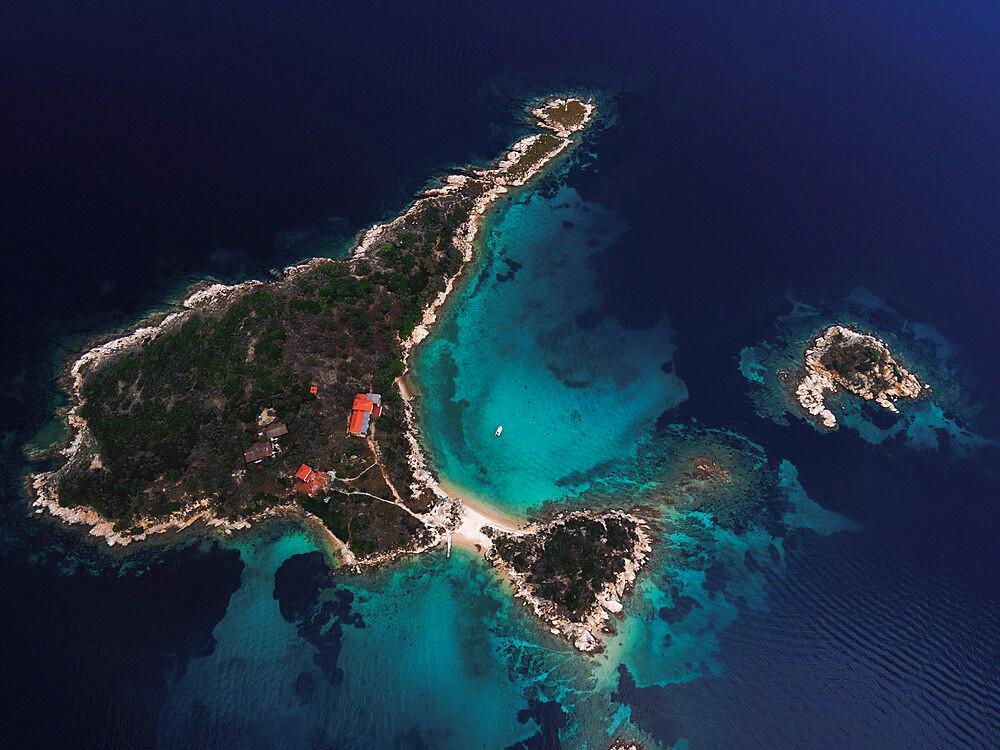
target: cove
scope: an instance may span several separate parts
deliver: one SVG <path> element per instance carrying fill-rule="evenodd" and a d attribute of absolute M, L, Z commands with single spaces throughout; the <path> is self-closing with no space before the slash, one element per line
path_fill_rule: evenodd
<path fill-rule="evenodd" d="M 424 444 L 439 476 L 459 493 L 479 498 L 508 513 L 523 514 L 529 508 L 583 490 L 618 462 L 634 454 L 638 437 L 665 411 L 687 398 L 686 386 L 665 364 L 672 361 L 674 331 L 665 317 L 648 329 L 625 330 L 604 310 L 596 271 L 587 258 L 612 247 L 625 228 L 622 218 L 599 204 L 585 200 L 558 175 L 554 175 L 529 191 L 505 203 L 485 218 L 477 265 L 440 322 L 415 355 L 411 372 L 421 396 L 418 408 Z"/>

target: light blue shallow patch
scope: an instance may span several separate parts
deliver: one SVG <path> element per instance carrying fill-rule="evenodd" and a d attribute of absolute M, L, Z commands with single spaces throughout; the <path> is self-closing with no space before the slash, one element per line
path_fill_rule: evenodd
<path fill-rule="evenodd" d="M 764 376 L 767 372 L 766 368 L 760 360 L 761 353 L 757 347 L 747 346 L 740 351 L 739 369 L 745 378 L 753 382 L 759 383 L 763 385 L 765 383 Z"/>
<path fill-rule="evenodd" d="M 879 428 L 866 414 L 862 402 L 855 400 L 845 401 L 837 414 L 838 421 L 842 426 L 856 431 L 862 439 L 872 444 L 880 444 L 889 439 L 899 437 L 906 446 L 914 450 L 938 450 L 940 446 L 939 432 L 947 436 L 949 445 L 952 450 L 964 455 L 989 445 L 995 445 L 996 441 L 986 438 L 960 426 L 955 420 L 947 416 L 941 407 L 929 399 L 923 399 L 917 402 L 897 402 L 900 414 L 896 422 L 888 428 Z"/>
<path fill-rule="evenodd" d="M 753 525 L 739 535 L 716 525 L 709 513 L 669 509 L 665 515 L 672 529 L 659 544 L 660 550 L 653 558 L 660 561 L 648 575 L 641 578 L 633 595 L 625 600 L 626 615 L 611 649 L 616 660 L 626 665 L 639 687 L 682 683 L 709 674 L 718 674 L 723 668 L 718 659 L 718 634 L 739 616 L 739 606 L 757 610 L 767 610 L 769 580 L 786 573 L 783 539 Z M 811 531 L 824 538 L 839 532 L 859 530 L 858 525 L 840 514 L 823 508 L 810 498 L 798 480 L 798 471 L 792 463 L 784 459 L 780 464 L 778 489 L 786 494 L 789 507 L 782 524 L 790 531 Z M 694 601 L 689 611 L 671 622 L 659 615 L 662 608 L 676 606 L 678 596 Z M 718 565 L 726 571 L 723 584 L 709 585 L 708 569 Z M 755 564 L 747 565 L 751 556 Z"/>
<path fill-rule="evenodd" d="M 791 528 L 809 529 L 821 536 L 828 536 L 841 531 L 857 531 L 860 527 L 845 516 L 830 510 L 825 509 L 809 497 L 799 480 L 797 468 L 785 458 L 779 466 L 779 485 L 785 490 L 792 509 L 785 514 L 784 522 Z"/>
<path fill-rule="evenodd" d="M 438 553 L 405 560 L 364 578 L 330 576 L 330 588 L 345 587 L 353 592 L 352 613 L 362 615 L 365 627 L 345 626 L 338 662 L 344 680 L 334 684 L 319 672 L 313 658 L 318 649 L 283 617 L 274 593 L 276 571 L 292 556 L 317 551 L 307 536 L 290 530 L 280 538 L 248 540 L 237 543 L 245 566 L 240 587 L 232 596 L 226 613 L 213 632 L 216 644 L 211 654 L 190 659 L 182 674 L 167 674 L 167 697 L 161 714 L 159 747 L 189 746 L 193 737 L 214 747 L 296 748 L 348 744 L 358 747 L 430 746 L 440 748 L 503 747 L 532 735 L 539 727 L 531 720 L 519 721 L 517 713 L 527 707 L 526 690 L 538 675 L 514 676 L 501 646 L 514 641 L 557 646 L 502 589 L 495 576 L 471 553 L 456 547 L 449 561 Z M 296 679 L 311 674 L 315 688 L 308 702 L 296 695 Z"/>
<path fill-rule="evenodd" d="M 507 638 L 538 640 L 537 625 L 526 622 L 524 610 L 504 592 L 495 576 L 470 552 L 456 547 L 449 561 L 440 553 L 404 562 L 378 574 L 374 583 L 350 586 L 356 597 L 353 609 L 364 617 L 365 629 L 345 628 L 340 664 L 345 673 L 338 721 L 354 723 L 343 728 L 353 737 L 367 737 L 373 746 L 388 746 L 394 739 L 410 737 L 414 745 L 459 750 L 475 747 L 504 747 L 532 735 L 538 728 L 534 721 L 519 722 L 517 712 L 527 707 L 524 691 L 536 675 L 513 676 L 501 648 Z"/>
<path fill-rule="evenodd" d="M 688 397 L 684 382 L 660 368 L 672 360 L 674 332 L 665 318 L 649 329 L 625 331 L 618 323 L 597 313 L 602 301 L 597 274 L 586 257 L 612 246 L 624 228 L 620 218 L 600 205 L 582 200 L 573 188 L 561 187 L 553 196 L 535 192 L 521 202 L 507 204 L 488 223 L 482 266 L 460 294 L 454 309 L 416 354 L 413 371 L 422 393 L 421 422 L 426 447 L 440 474 L 453 485 L 515 513 L 585 487 L 604 462 L 616 462 L 631 456 L 639 434 L 663 412 Z M 631 270 L 624 266 L 613 272 L 628 275 Z"/>

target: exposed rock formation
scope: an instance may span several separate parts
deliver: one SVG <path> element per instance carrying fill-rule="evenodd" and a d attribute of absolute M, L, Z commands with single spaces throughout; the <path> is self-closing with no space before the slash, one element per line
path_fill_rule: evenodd
<path fill-rule="evenodd" d="M 918 398 L 930 389 L 893 358 L 886 344 L 875 336 L 862 333 L 840 325 L 833 325 L 824 330 L 805 353 L 804 372 L 798 381 L 795 391 L 798 402 L 806 412 L 819 418 L 824 427 L 837 428 L 837 419 L 826 404 L 826 395 L 841 389 L 866 400 L 873 400 L 885 409 L 898 412 L 894 402 L 901 398 Z"/>

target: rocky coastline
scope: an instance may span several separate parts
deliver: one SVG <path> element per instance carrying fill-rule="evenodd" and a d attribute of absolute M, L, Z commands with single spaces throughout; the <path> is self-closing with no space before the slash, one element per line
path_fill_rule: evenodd
<path fill-rule="evenodd" d="M 192 317 L 224 314 L 233 303 L 264 288 L 293 288 L 329 268 L 330 260 L 317 257 L 288 267 L 273 282 L 250 281 L 234 286 L 204 283 L 193 288 L 174 311 L 140 323 L 123 334 L 106 338 L 86 350 L 67 367 L 64 382 L 73 403 L 66 416 L 70 437 L 60 450 L 64 465 L 52 471 L 35 473 L 28 478 L 35 514 L 48 514 L 68 524 L 89 527 L 89 534 L 112 546 L 124 546 L 187 529 L 217 530 L 227 535 L 243 532 L 269 519 L 298 518 L 315 529 L 347 571 L 376 566 L 447 544 L 450 553 L 452 541 L 478 550 L 513 585 L 515 595 L 556 633 L 587 654 L 602 651 L 601 635 L 613 631 L 610 616 L 622 617 L 622 597 L 629 592 L 651 549 L 649 526 L 638 517 L 620 510 L 600 512 L 582 510 L 558 515 L 549 522 L 529 526 L 458 499 L 435 478 L 420 443 L 416 413 L 406 381 L 412 352 L 427 336 L 458 281 L 473 260 L 482 217 L 508 192 L 524 185 L 575 144 L 574 136 L 592 121 L 595 103 L 574 98 L 550 99 L 530 111 L 539 132 L 521 139 L 491 167 L 473 169 L 443 178 L 441 186 L 427 190 L 398 218 L 362 232 L 347 261 L 351 278 L 364 278 L 363 265 L 378 268 L 386 248 L 418 229 L 427 212 L 466 206 L 465 217 L 449 238 L 461 260 L 441 281 L 439 292 L 423 307 L 409 334 L 399 342 L 403 372 L 392 381 L 401 401 L 402 436 L 406 446 L 407 487 L 401 486 L 386 466 L 378 441 L 370 437 L 366 442 L 379 469 L 391 496 L 382 497 L 348 487 L 350 480 L 335 476 L 332 491 L 347 495 L 367 495 L 375 505 L 386 502 L 418 529 L 405 544 L 368 554 L 356 554 L 349 543 L 291 497 L 256 512 L 235 518 L 219 510 L 211 497 L 187 498 L 172 514 L 128 519 L 127 523 L 104 516 L 86 505 L 60 504 L 59 483 L 68 466 L 91 471 L 104 469 L 98 443 L 81 411 L 85 404 L 84 388 L 91 374 L 125 356 L 140 353 L 163 335 L 177 333 Z M 580 523 L 625 529 L 626 546 L 602 551 L 602 562 L 611 572 L 574 612 L 545 596 L 536 575 L 509 562 L 496 547 L 517 543 L 531 545 L 549 540 Z"/>
<path fill-rule="evenodd" d="M 895 360 L 886 344 L 874 335 L 863 333 L 843 325 L 831 325 L 818 335 L 804 354 L 803 372 L 797 377 L 794 390 L 797 400 L 804 412 L 813 416 L 826 428 L 835 429 L 839 423 L 826 402 L 827 396 L 839 389 L 868 401 L 872 401 L 892 412 L 899 412 L 894 403 L 900 399 L 916 399 L 928 393 L 930 388 Z"/>
<path fill-rule="evenodd" d="M 567 640 L 579 651 L 596 655 L 604 650 L 603 636 L 616 633 L 611 617 L 623 618 L 623 599 L 632 589 L 652 550 L 652 532 L 646 521 L 634 513 L 618 510 L 599 512 L 580 510 L 558 515 L 551 521 L 530 531 L 515 534 L 496 528 L 486 530 L 492 541 L 485 554 L 487 561 L 511 583 L 515 598 L 521 600 L 540 619 L 548 625 L 551 633 Z M 581 585 L 583 577 L 588 577 L 583 595 L 571 590 Z M 583 565 L 573 553 L 585 549 Z M 595 565 L 599 570 L 587 573 L 587 564 Z M 588 544 L 600 552 L 586 549 Z"/>

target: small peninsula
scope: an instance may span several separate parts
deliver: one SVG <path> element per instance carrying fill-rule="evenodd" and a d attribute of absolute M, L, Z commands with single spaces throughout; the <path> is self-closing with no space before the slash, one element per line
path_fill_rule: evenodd
<path fill-rule="evenodd" d="M 650 550 L 645 522 L 623 511 L 596 513 L 582 511 L 529 527 L 447 495 L 431 472 L 418 439 L 415 412 L 404 378 L 412 350 L 426 337 L 454 287 L 474 257 L 481 217 L 505 194 L 524 185 L 576 144 L 576 135 L 594 119 L 594 101 L 554 97 L 529 110 L 536 129 L 488 168 L 467 168 L 422 193 L 400 217 L 365 231 L 345 260 L 317 258 L 286 268 L 275 282 L 249 281 L 235 286 L 201 283 L 170 313 L 152 318 L 124 333 L 95 343 L 67 367 L 63 381 L 72 401 L 65 417 L 71 432 L 57 468 L 28 477 L 36 511 L 85 527 L 114 547 L 194 526 L 218 528 L 229 535 L 271 517 L 298 517 L 321 533 L 349 570 L 442 546 L 460 542 L 483 553 L 538 615 L 582 651 L 599 651 L 598 632 L 609 612 L 621 613 L 621 599 Z"/>

